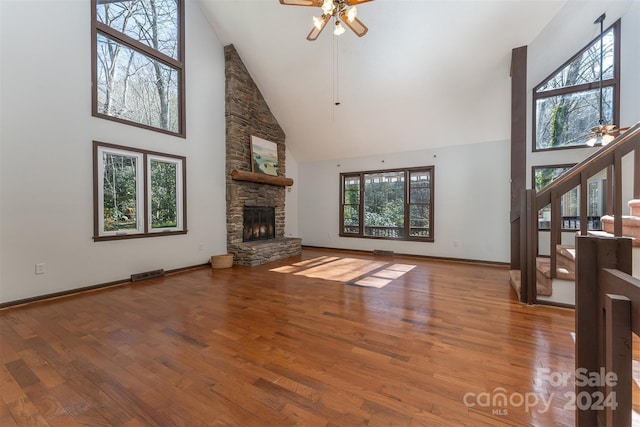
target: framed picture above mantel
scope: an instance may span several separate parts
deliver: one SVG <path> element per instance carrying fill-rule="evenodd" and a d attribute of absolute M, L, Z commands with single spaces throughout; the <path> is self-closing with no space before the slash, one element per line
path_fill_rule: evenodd
<path fill-rule="evenodd" d="M 274 176 L 278 176 L 278 157 L 277 144 L 273 142 L 251 135 L 251 172 Z"/>

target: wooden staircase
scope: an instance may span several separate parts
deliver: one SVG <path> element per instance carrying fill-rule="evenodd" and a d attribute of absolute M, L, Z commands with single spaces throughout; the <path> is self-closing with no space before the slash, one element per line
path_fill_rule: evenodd
<path fill-rule="evenodd" d="M 575 281 L 575 247 L 571 245 L 559 245 L 556 247 L 558 264 L 556 271 L 556 278 L 571 281 Z M 553 289 L 553 278 L 551 274 L 551 262 L 549 257 L 536 257 L 536 270 L 537 292 L 537 296 L 551 296 Z M 520 281 L 520 270 L 510 270 L 510 282 L 512 287 L 519 293 Z"/>
<path fill-rule="evenodd" d="M 630 212 L 630 216 L 622 216 L 622 236 L 632 238 L 632 247 L 640 247 L 640 199 L 636 199 L 629 201 Z M 613 236 L 614 230 L 614 217 L 608 215 L 601 218 L 604 233 L 608 236 Z"/>
<path fill-rule="evenodd" d="M 556 275 L 552 278 L 551 269 L 551 260 L 547 257 L 536 257 L 536 274 L 537 296 L 551 296 L 553 292 L 553 278 L 569 281 L 575 281 L 576 273 L 576 250 L 574 245 L 556 245 Z M 640 247 L 640 199 L 629 200 L 630 215 L 622 217 L 622 237 L 632 238 L 632 247 Z M 588 231 L 588 235 L 602 237 L 613 237 L 614 217 L 608 215 L 602 217 L 601 220 L 603 227 L 603 231 Z M 511 276 L 511 284 L 514 288 L 519 287 L 520 276 L 519 271 L 512 271 Z"/>
<path fill-rule="evenodd" d="M 582 236 L 594 235 L 598 236 L 629 237 L 633 239 L 633 246 L 640 247 L 640 122 L 605 147 L 601 148 L 538 192 L 532 189 L 523 189 L 518 201 L 520 206 L 511 212 L 511 230 L 519 230 L 517 240 L 512 237 L 510 282 L 522 303 L 533 304 L 538 301 L 537 296 L 541 297 L 540 301 L 557 302 L 561 305 L 573 306 L 572 302 L 563 303 L 553 298 L 553 280 L 575 281 L 575 271 L 576 251 L 572 246 L 562 244 L 563 235 L 567 230 L 562 229 L 563 220 L 561 209 L 563 195 L 578 187 L 579 213 L 579 229 L 576 234 Z M 606 186 L 606 205 L 608 214 L 601 218 L 603 230 L 597 232 L 588 230 L 590 222 L 587 216 L 589 199 L 588 186 L 589 180 L 604 171 L 607 173 Z M 540 240 L 538 214 L 543 209 L 550 209 L 549 254 L 541 255 L 539 251 Z M 626 184 L 630 173 L 633 179 L 632 194 L 623 194 L 623 180 Z M 624 199 L 630 196 L 634 199 L 628 204 L 631 208 L 630 215 L 622 216 Z M 623 161 L 624 156 L 631 156 L 631 162 Z M 565 294 L 568 288 L 563 288 L 559 295 Z M 632 166 L 628 169 L 624 164 Z"/>

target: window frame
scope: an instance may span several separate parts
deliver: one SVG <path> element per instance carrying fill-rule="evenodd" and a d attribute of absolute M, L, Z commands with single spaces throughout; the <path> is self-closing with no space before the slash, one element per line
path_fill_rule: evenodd
<path fill-rule="evenodd" d="M 428 166 L 405 168 L 398 168 L 382 170 L 374 170 L 354 172 L 346 172 L 340 173 L 339 186 L 339 236 L 344 237 L 374 239 L 383 240 L 406 241 L 435 242 L 434 232 L 435 228 L 434 224 L 435 174 L 435 166 Z M 392 173 L 397 173 L 400 172 L 404 174 L 404 237 L 371 236 L 364 233 L 365 225 L 365 176 L 369 174 Z M 425 172 L 429 174 L 430 183 L 429 190 L 429 218 L 428 237 L 412 236 L 410 234 L 411 225 L 410 218 L 411 197 L 410 177 L 412 172 Z M 359 195 L 358 212 L 359 220 L 357 233 L 349 233 L 345 232 L 344 215 L 344 207 L 352 204 L 345 204 L 345 180 L 349 178 L 359 177 Z"/>
<path fill-rule="evenodd" d="M 177 0 L 177 35 L 179 39 L 177 43 L 177 58 L 175 59 L 161 52 L 156 50 L 137 40 L 98 21 L 97 12 L 98 0 L 91 0 L 91 61 L 92 83 L 92 116 L 171 135 L 186 138 L 185 66 L 185 0 Z M 135 51 L 176 71 L 178 76 L 177 88 L 178 92 L 178 132 L 133 121 L 99 112 L 98 105 L 98 69 L 97 65 L 98 55 L 97 46 L 98 34 L 113 40 L 117 43 Z"/>
<path fill-rule="evenodd" d="M 93 241 L 104 241 L 187 234 L 187 203 L 186 172 L 186 157 L 153 151 L 95 141 L 93 141 L 93 162 L 94 224 Z M 138 158 L 136 168 L 140 173 L 141 179 L 136 182 L 138 212 L 136 212 L 137 224 L 136 231 L 104 231 L 104 221 L 103 164 L 102 157 L 103 153 L 111 153 L 127 155 Z M 160 159 L 170 161 L 179 165 L 176 170 L 177 226 L 155 230 L 151 227 L 151 191 L 150 164 L 152 159 Z"/>
<path fill-rule="evenodd" d="M 177 232 L 182 231 L 184 219 L 183 210 L 184 199 L 183 195 L 184 191 L 182 168 L 183 170 L 183 163 L 182 159 L 178 157 L 150 153 L 146 155 L 146 164 L 145 162 L 147 180 L 146 197 L 146 201 L 149 207 L 147 214 L 147 223 L 149 227 L 148 233 L 158 233 Z M 176 165 L 176 227 L 162 227 L 154 228 L 152 220 L 153 213 L 152 196 L 151 162 L 155 161 L 174 164 Z"/>
<path fill-rule="evenodd" d="M 541 82 L 532 89 L 532 124 L 531 128 L 532 132 L 532 152 L 540 152 L 581 148 L 589 148 L 586 144 L 586 138 L 583 143 L 569 146 L 565 146 L 542 148 L 538 148 L 536 143 L 537 103 L 538 100 L 558 96 L 584 92 L 591 90 L 599 90 L 600 84 L 599 80 L 589 83 L 583 83 L 578 85 L 554 89 L 538 93 L 537 91 L 543 86 L 552 78 L 592 46 L 593 44 L 598 42 L 603 34 L 606 34 L 609 30 L 613 30 L 614 37 L 613 56 L 613 77 L 609 79 L 603 79 L 602 85 L 603 89 L 609 87 L 613 88 L 613 98 L 612 102 L 613 118 L 613 122 L 619 126 L 620 114 L 620 80 L 621 24 L 621 20 L 619 19 L 593 39 L 575 54 L 542 80 Z M 591 129 L 584 129 L 586 134 Z"/>
<path fill-rule="evenodd" d="M 561 204 L 561 211 L 562 225 L 565 225 L 565 218 L 572 217 L 579 217 L 579 211 L 581 204 L 580 200 L 581 194 L 579 188 L 581 184 L 578 185 L 560 196 Z M 539 189 L 536 188 L 536 180 L 535 175 L 537 170 L 548 169 L 567 169 L 564 173 L 576 165 L 576 163 L 567 163 L 563 164 L 541 165 L 531 166 L 531 174 L 532 186 L 536 192 L 541 191 L 557 179 L 561 178 L 562 174 L 549 182 L 546 186 Z M 605 198 L 600 197 L 602 203 L 596 202 L 603 214 L 599 215 L 588 214 L 593 205 L 589 202 L 591 198 L 588 193 L 587 208 L 587 212 L 588 224 L 594 224 L 595 218 L 599 221 L 602 216 L 606 215 L 606 209 L 607 203 Z M 602 191 L 608 192 L 612 191 L 609 187 L 599 186 L 598 183 L 604 180 L 587 181 L 589 191 L 595 183 L 599 191 L 602 187 Z M 574 228 L 561 226 L 561 232 L 574 232 L 579 229 L 579 225 Z M 539 216 L 538 227 L 540 232 L 550 232 L 550 227 L 540 225 L 541 221 Z M 575 197 L 577 201 L 571 206 L 567 206 L 568 198 Z M 570 215 L 566 212 L 570 207 L 579 210 L 574 215 Z M 539 210 L 538 215 L 544 211 L 550 211 L 550 204 Z M 589 230 L 601 230 L 592 226 Z M 604 183 L 606 186 L 606 179 Z"/>

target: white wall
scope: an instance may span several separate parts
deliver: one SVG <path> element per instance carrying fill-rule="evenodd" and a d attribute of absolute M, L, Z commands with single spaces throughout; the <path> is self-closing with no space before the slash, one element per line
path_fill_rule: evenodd
<path fill-rule="evenodd" d="M 299 196 L 299 227 L 304 245 L 372 251 L 376 249 L 391 250 L 398 253 L 499 262 L 509 262 L 509 141 L 499 141 L 448 147 L 380 156 L 353 158 L 299 164 L 300 191 Z M 435 166 L 434 189 L 435 213 L 435 242 L 431 243 L 339 237 L 339 173 L 346 172 L 425 166 Z"/>
<path fill-rule="evenodd" d="M 568 1 L 558 14 L 528 47 L 528 74 L 527 91 L 528 101 L 527 130 L 532 128 L 532 89 L 597 36 L 600 32 L 600 26 L 592 23 L 602 14 L 606 12 L 605 29 L 621 18 L 621 116 L 619 126 L 632 126 L 640 121 L 640 0 L 625 0 L 621 1 Z M 529 151 L 527 162 L 527 186 L 531 188 L 531 166 L 573 163 L 578 163 L 593 153 L 598 148 L 582 148 L 584 149 L 556 150 L 533 153 Z M 632 198 L 632 170 L 633 163 L 630 156 L 623 162 L 623 201 Z M 527 146 L 531 147 L 532 134 L 529 130 L 527 134 Z M 629 209 L 624 205 L 625 214 Z"/>
<path fill-rule="evenodd" d="M 6 302 L 128 278 L 133 273 L 162 268 L 167 270 L 205 263 L 211 254 L 226 253 L 224 166 L 224 57 L 222 47 L 203 16 L 195 0 L 186 0 L 186 87 L 187 139 L 180 138 L 91 117 L 91 89 L 90 2 L 74 0 L 1 0 L 1 52 L 0 215 L 0 302 Z M 187 156 L 187 179 L 188 235 L 101 242 L 93 242 L 92 140 L 96 140 Z M 35 263 L 45 263 L 45 275 L 35 275 Z"/>
<path fill-rule="evenodd" d="M 300 185 L 298 181 L 298 163 L 291 152 L 287 148 L 286 153 L 286 176 L 294 180 L 294 186 L 286 187 L 285 200 L 285 237 L 299 237 L 298 218 L 299 191 Z"/>

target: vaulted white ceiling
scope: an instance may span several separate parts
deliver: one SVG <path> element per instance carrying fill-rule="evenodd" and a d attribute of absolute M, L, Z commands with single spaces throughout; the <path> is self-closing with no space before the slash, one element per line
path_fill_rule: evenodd
<path fill-rule="evenodd" d="M 359 39 L 349 30 L 336 38 L 329 24 L 315 42 L 305 40 L 312 26 L 312 16 L 320 14 L 318 8 L 283 6 L 276 0 L 199 0 L 221 43 L 234 45 L 286 134 L 287 147 L 299 162 L 416 150 L 425 148 L 509 139 L 510 130 L 510 61 L 512 48 L 529 44 L 564 4 L 565 0 L 377 0 L 358 6 L 358 18 L 369 27 L 369 33 Z"/>

